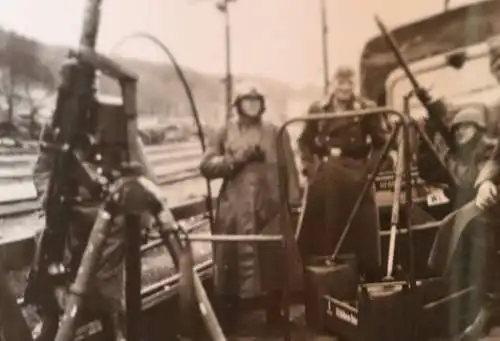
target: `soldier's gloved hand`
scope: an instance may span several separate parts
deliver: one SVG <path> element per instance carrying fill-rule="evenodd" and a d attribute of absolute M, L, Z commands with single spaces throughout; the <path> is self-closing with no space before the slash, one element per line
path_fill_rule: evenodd
<path fill-rule="evenodd" d="M 398 152 L 393 150 L 388 153 L 388 159 L 390 160 L 391 170 L 396 170 L 398 162 Z"/>
<path fill-rule="evenodd" d="M 265 160 L 265 154 L 259 145 L 256 146 L 248 150 L 247 161 L 248 162 L 264 162 Z"/>
<path fill-rule="evenodd" d="M 488 180 L 482 183 L 479 188 L 476 198 L 476 204 L 478 208 L 483 209 L 490 207 L 496 203 L 498 199 L 498 190 L 496 186 L 493 182 Z"/>
<path fill-rule="evenodd" d="M 232 154 L 232 162 L 235 170 L 239 170 L 247 164 L 253 162 L 262 162 L 265 160 L 265 156 L 262 150 L 259 146 L 254 146 L 249 148 L 237 151 Z"/>

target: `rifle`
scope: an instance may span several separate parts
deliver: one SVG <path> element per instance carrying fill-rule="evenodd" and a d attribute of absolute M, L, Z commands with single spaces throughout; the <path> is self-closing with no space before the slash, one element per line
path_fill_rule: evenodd
<path fill-rule="evenodd" d="M 447 127 L 443 120 L 448 110 L 447 106 L 442 100 L 434 99 L 428 93 L 418 82 L 410 69 L 408 64 L 404 58 L 393 36 L 389 32 L 384 24 L 378 16 L 375 16 L 375 20 L 378 27 L 382 33 L 394 54 L 398 63 L 402 68 L 413 88 L 415 94 L 428 113 L 429 121 L 435 128 L 442 137 L 451 153 L 455 151 L 456 147 L 451 131 Z"/>
<path fill-rule="evenodd" d="M 41 237 L 39 248 L 30 273 L 24 299 L 29 303 L 40 303 L 39 297 L 43 299 L 45 289 L 51 289 L 56 282 L 64 277 L 65 270 L 62 264 L 65 241 L 72 215 L 71 211 L 77 197 L 77 190 L 74 179 L 74 174 L 84 175 L 85 180 L 94 190 L 99 190 L 99 186 L 95 187 L 95 175 L 85 168 L 75 153 L 76 148 L 85 143 L 85 135 L 81 133 L 84 127 L 88 127 L 94 102 L 94 92 L 95 70 L 93 65 L 81 59 L 76 59 L 70 52 L 61 72 L 62 80 L 58 90 L 56 108 L 51 121 L 50 126 L 54 134 L 54 143 L 45 147 L 51 149 L 54 154 L 54 160 L 50 174 L 46 196 L 45 217 L 45 229 Z M 80 43 L 80 49 L 95 50 L 102 0 L 87 0 Z"/>

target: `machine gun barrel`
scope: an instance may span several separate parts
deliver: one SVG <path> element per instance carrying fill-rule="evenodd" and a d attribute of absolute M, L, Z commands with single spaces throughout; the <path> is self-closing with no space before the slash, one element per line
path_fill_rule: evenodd
<path fill-rule="evenodd" d="M 441 100 L 433 100 L 429 94 L 418 82 L 410 69 L 408 64 L 401 52 L 396 41 L 379 17 L 375 15 L 375 22 L 382 33 L 394 54 L 398 62 L 411 84 L 415 92 L 415 94 L 421 103 L 426 109 L 429 115 L 429 119 L 435 126 L 437 130 L 451 151 L 454 151 L 456 147 L 451 131 L 446 126 L 442 118 L 446 115 L 447 109 L 446 105 Z"/>
<path fill-rule="evenodd" d="M 48 229 L 52 230 L 62 238 L 69 222 L 69 213 L 71 202 L 72 189 L 69 167 L 76 161 L 73 154 L 73 149 L 78 142 L 79 130 L 86 125 L 93 95 L 93 89 L 95 77 L 95 68 L 90 64 L 77 59 L 67 75 L 66 84 L 68 88 L 60 90 L 58 96 L 58 106 L 55 111 L 52 123 L 52 129 L 60 131 L 55 142 L 66 149 L 56 153 L 54 168 L 49 181 L 47 212 L 47 219 L 46 224 Z M 79 48 L 95 50 L 96 43 L 100 20 L 100 8 L 103 0 L 87 0 L 85 9 Z M 59 242 L 48 247 L 54 250 L 53 260 L 60 261 L 63 246 Z M 67 217 L 60 221 L 61 217 Z"/>
<path fill-rule="evenodd" d="M 80 40 L 80 47 L 87 47 L 95 49 L 100 20 L 100 9 L 102 4 L 102 0 L 88 0 L 86 3 L 86 8 L 85 8 L 82 32 Z"/>

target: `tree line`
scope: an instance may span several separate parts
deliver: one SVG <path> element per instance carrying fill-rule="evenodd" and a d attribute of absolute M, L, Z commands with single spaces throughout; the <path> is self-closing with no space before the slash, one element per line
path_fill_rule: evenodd
<path fill-rule="evenodd" d="M 40 126 L 40 119 L 39 114 L 46 104 L 48 98 L 54 93 L 56 86 L 56 81 L 51 69 L 42 62 L 41 57 L 42 48 L 38 42 L 13 32 L 9 31 L 3 33 L 0 37 L 0 137 L 9 137 L 15 140 L 33 139 L 38 137 Z"/>

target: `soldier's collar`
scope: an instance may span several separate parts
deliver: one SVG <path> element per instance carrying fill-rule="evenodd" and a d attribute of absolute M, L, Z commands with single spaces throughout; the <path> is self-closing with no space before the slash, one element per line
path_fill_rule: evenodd
<path fill-rule="evenodd" d="M 361 104 L 357 97 L 354 95 L 350 96 L 352 97 L 345 103 L 352 103 L 353 107 L 354 110 L 358 110 L 361 109 Z M 326 105 L 326 106 L 331 105 L 329 106 L 335 107 L 336 105 L 336 100 L 335 95 L 331 95 L 329 100 Z"/>

